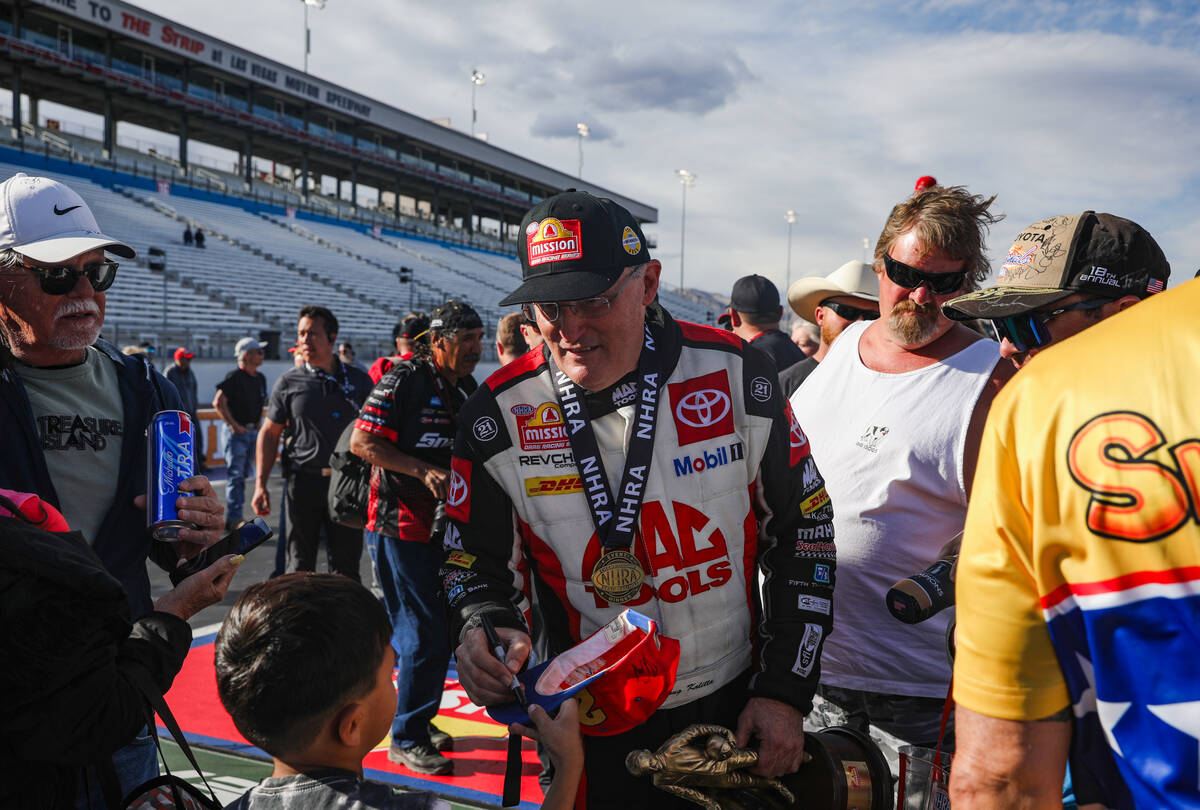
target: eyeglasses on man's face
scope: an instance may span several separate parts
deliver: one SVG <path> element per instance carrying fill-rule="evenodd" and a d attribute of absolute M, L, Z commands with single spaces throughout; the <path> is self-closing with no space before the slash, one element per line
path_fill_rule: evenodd
<path fill-rule="evenodd" d="M 536 324 L 536 312 L 540 312 L 544 319 L 552 323 L 558 323 L 562 316 L 562 311 L 566 309 L 579 318 L 592 319 L 603 317 L 611 310 L 612 302 L 617 299 L 629 282 L 640 275 L 640 271 L 636 270 L 626 277 L 611 295 L 591 298 L 578 301 L 564 302 L 539 302 L 522 304 L 522 313 L 528 319 Z"/>
<path fill-rule="evenodd" d="M 108 289 L 115 280 L 116 272 L 119 266 L 118 262 L 106 260 L 85 265 L 81 270 L 66 265 L 54 266 L 34 266 L 23 263 L 19 266 L 38 275 L 41 290 L 50 295 L 63 295 L 69 293 L 75 286 L 80 275 L 87 277 L 95 292 L 102 292 Z"/>

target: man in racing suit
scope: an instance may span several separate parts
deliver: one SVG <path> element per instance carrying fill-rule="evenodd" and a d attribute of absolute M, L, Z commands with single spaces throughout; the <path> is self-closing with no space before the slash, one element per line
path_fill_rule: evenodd
<path fill-rule="evenodd" d="M 453 745 L 449 736 L 431 724 L 439 709 L 450 653 L 445 614 L 438 585 L 441 546 L 439 506 L 445 499 L 457 414 L 466 396 L 477 387 L 471 375 L 481 355 L 483 324 L 473 307 L 452 299 L 434 310 L 429 340 L 417 356 L 397 362 L 376 385 L 358 417 L 349 445 L 352 452 L 373 464 L 364 537 L 393 627 L 393 643 L 397 656 L 397 709 L 391 732 L 390 758 L 419 773 L 450 774 L 454 763 L 440 753 Z"/>
<path fill-rule="evenodd" d="M 778 389 L 776 370 L 768 357 L 727 332 L 676 321 L 655 303 L 661 265 L 651 259 L 636 219 L 612 201 L 568 191 L 543 201 L 526 214 L 520 248 L 525 283 L 501 304 L 520 303 L 546 339 L 544 351 L 531 353 L 491 376 L 463 408 L 452 464 L 443 573 L 461 682 L 472 700 L 484 706 L 511 701 L 508 685 L 529 656 L 529 603 L 536 590 L 552 651 L 558 653 L 602 627 L 627 606 L 649 616 L 682 645 L 675 686 L 662 707 L 643 724 L 614 737 L 585 736 L 585 776 L 581 798 L 589 808 L 671 805 L 671 799 L 624 771 L 625 754 L 633 748 L 657 748 L 669 735 L 695 722 L 715 722 L 736 729 L 740 745 L 757 739 L 760 773 L 773 777 L 797 769 L 803 752 L 802 720 L 818 682 L 820 647 L 831 628 L 835 560 L 830 505 L 804 435 Z M 623 552 L 635 556 L 645 580 L 630 592 L 615 595 L 595 573 L 600 562 Z M 508 650 L 503 664 L 488 650 L 480 623 L 488 616 Z M 580 724 L 600 724 L 605 710 L 581 693 Z M 624 527 L 628 545 L 613 541 Z"/>

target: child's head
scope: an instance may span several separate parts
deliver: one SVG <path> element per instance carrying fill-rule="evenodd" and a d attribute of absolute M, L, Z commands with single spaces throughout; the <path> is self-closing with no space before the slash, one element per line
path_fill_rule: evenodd
<path fill-rule="evenodd" d="M 391 627 L 384 607 L 364 586 L 342 575 L 295 572 L 248 587 L 223 623 L 215 642 L 215 662 L 219 697 L 241 733 L 252 743 L 279 759 L 304 751 L 315 744 L 331 722 L 335 737 L 353 731 L 365 753 L 385 736 L 395 713 L 396 693 L 391 677 L 394 655 L 390 646 Z"/>

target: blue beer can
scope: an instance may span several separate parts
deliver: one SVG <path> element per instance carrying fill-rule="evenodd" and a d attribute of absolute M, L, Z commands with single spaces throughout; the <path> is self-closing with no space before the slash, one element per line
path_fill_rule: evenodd
<path fill-rule="evenodd" d="M 195 468 L 194 443 L 195 424 L 186 412 L 172 410 L 155 413 L 147 432 L 147 525 L 154 539 L 169 542 L 178 541 L 180 528 L 199 528 L 191 523 L 178 519 L 176 500 L 180 497 L 191 497 L 192 493 L 178 491 L 178 486 L 184 480 L 192 476 Z"/>

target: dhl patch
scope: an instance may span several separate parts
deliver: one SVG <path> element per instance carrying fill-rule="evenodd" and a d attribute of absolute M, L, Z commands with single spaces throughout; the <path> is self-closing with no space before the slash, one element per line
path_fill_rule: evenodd
<path fill-rule="evenodd" d="M 574 493 L 583 491 L 581 478 L 577 475 L 568 475 L 566 476 L 550 476 L 525 478 L 524 483 L 527 496 L 532 497 L 536 496 Z"/>
<path fill-rule="evenodd" d="M 475 555 L 461 551 L 452 551 L 447 555 L 446 560 L 448 564 L 457 566 L 463 568 L 468 569 L 472 568 L 477 558 Z"/>
<path fill-rule="evenodd" d="M 825 488 L 823 487 L 812 495 L 801 502 L 801 510 L 803 514 L 808 515 L 826 505 L 830 502 L 830 498 Z"/>

